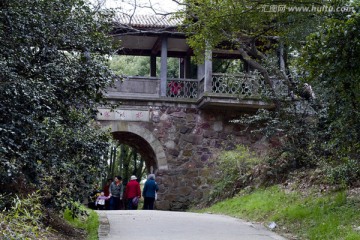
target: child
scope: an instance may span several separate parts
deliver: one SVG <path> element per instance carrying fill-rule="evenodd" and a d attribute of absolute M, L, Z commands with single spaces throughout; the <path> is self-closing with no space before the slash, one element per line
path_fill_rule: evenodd
<path fill-rule="evenodd" d="M 97 209 L 100 210 L 105 210 L 105 200 L 109 199 L 110 197 L 104 195 L 104 194 L 103 190 L 100 194 L 100 196 L 96 199 L 95 206 L 97 206 Z"/>

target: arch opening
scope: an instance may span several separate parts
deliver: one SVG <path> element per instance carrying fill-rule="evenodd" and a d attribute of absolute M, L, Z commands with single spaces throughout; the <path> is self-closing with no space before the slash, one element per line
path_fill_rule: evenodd
<path fill-rule="evenodd" d="M 103 128 L 109 129 L 113 135 L 114 139 L 117 139 L 130 146 L 136 148 L 147 161 L 147 166 L 150 168 L 153 164 L 154 171 L 159 170 L 168 170 L 168 165 L 165 152 L 161 143 L 149 130 L 138 124 L 133 122 L 117 121 L 111 121 L 106 124 Z"/>
<path fill-rule="evenodd" d="M 146 172 L 146 173 L 150 173 L 156 171 L 158 168 L 156 159 L 156 155 L 150 144 L 144 139 L 141 137 L 133 133 L 129 132 L 125 132 L 119 131 L 121 132 L 112 132 L 113 138 L 115 140 L 120 144 L 124 144 L 130 146 L 130 147 L 135 149 L 141 156 L 145 162 Z"/>

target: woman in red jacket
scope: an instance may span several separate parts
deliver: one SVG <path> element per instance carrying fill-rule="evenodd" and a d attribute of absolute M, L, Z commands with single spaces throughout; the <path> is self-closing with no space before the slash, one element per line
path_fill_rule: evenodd
<path fill-rule="evenodd" d="M 140 184 L 136 181 L 137 179 L 137 177 L 133 175 L 132 175 L 129 182 L 127 183 L 125 191 L 125 196 L 127 200 L 129 210 L 137 210 L 138 206 L 138 202 L 141 197 L 141 193 Z"/>

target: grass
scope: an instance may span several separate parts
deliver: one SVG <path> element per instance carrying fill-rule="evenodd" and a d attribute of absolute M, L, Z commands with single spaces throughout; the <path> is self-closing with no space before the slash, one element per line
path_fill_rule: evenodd
<path fill-rule="evenodd" d="M 267 223 L 274 221 L 278 226 L 277 231 L 281 234 L 290 234 L 301 239 L 333 239 L 360 240 L 360 232 L 353 229 L 360 226 L 360 200 L 351 199 L 347 198 L 345 191 L 320 195 L 315 193 L 305 196 L 295 192 L 288 193 L 276 186 L 265 189 L 259 189 L 249 194 L 240 195 L 231 199 L 218 203 L 208 208 L 200 210 L 200 212 L 210 212 L 219 214 L 223 214 L 248 220 Z"/>
<path fill-rule="evenodd" d="M 87 239 L 90 240 L 97 240 L 98 238 L 99 217 L 97 213 L 94 211 L 90 209 L 86 208 L 85 211 L 87 212 L 87 216 L 80 216 L 73 219 L 71 215 L 71 211 L 67 209 L 64 213 L 64 218 L 74 227 L 86 230 L 87 234 Z"/>

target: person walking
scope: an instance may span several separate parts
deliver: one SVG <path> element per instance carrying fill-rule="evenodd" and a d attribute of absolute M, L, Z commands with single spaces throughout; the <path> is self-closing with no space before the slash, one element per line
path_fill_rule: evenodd
<path fill-rule="evenodd" d="M 114 182 L 111 183 L 110 188 L 110 210 L 117 210 L 121 209 L 121 203 L 123 196 L 123 191 L 122 178 L 121 176 L 117 176 L 114 178 Z"/>
<path fill-rule="evenodd" d="M 105 209 L 108 210 L 110 209 L 110 187 L 113 180 L 110 178 L 108 179 L 107 180 L 107 181 L 103 189 L 104 195 L 105 196 L 109 198 L 105 201 Z"/>
<path fill-rule="evenodd" d="M 127 183 L 125 191 L 125 196 L 127 200 L 128 208 L 128 210 L 137 210 L 138 206 L 138 202 L 141 197 L 141 192 L 140 185 L 137 181 L 137 177 L 134 175 L 132 175 L 129 182 Z"/>
<path fill-rule="evenodd" d="M 149 174 L 147 181 L 145 183 L 143 190 L 144 204 L 143 209 L 146 210 L 153 210 L 154 208 L 155 196 L 159 188 L 156 182 L 155 181 L 155 175 L 153 174 Z"/>
<path fill-rule="evenodd" d="M 109 196 L 105 196 L 103 190 L 100 194 L 100 196 L 98 196 L 96 200 L 95 205 L 98 210 L 105 210 L 105 205 L 106 199 L 107 201 L 110 197 Z"/>

